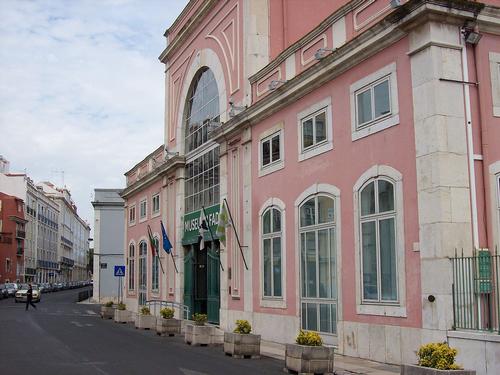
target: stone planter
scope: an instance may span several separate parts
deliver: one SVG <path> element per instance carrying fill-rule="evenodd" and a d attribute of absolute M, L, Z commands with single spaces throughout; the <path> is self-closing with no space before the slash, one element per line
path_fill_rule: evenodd
<path fill-rule="evenodd" d="M 415 365 L 401 365 L 401 369 L 400 374 L 403 375 L 476 375 L 476 370 L 442 370 L 426 367 Z"/>
<path fill-rule="evenodd" d="M 130 321 L 131 313 L 130 311 L 126 310 L 121 310 L 115 309 L 114 316 L 114 321 L 118 323 L 126 323 Z"/>
<path fill-rule="evenodd" d="M 286 344 L 285 363 L 285 370 L 294 371 L 300 374 L 324 374 L 333 373 L 334 359 L 334 347 L 318 346 L 307 346 L 295 344 Z"/>
<path fill-rule="evenodd" d="M 224 352 L 229 355 L 231 355 L 235 358 L 260 358 L 260 342 L 261 336 L 253 334 L 243 334 L 228 332 L 224 332 Z"/>
<path fill-rule="evenodd" d="M 181 332 L 181 320 L 179 320 L 174 318 L 166 319 L 159 317 L 156 322 L 156 331 L 158 335 L 165 336 L 175 336 L 175 334 L 180 334 Z"/>
<path fill-rule="evenodd" d="M 137 314 L 135 320 L 135 328 L 138 329 L 143 329 L 147 330 L 154 329 L 156 326 L 156 317 L 152 315 L 149 315 Z"/>
<path fill-rule="evenodd" d="M 215 327 L 211 326 L 203 326 L 191 324 L 186 324 L 185 329 L 185 343 L 192 345 L 200 345 L 204 346 L 214 344 L 215 342 Z"/>
<path fill-rule="evenodd" d="M 114 317 L 115 307 L 111 307 L 101 306 L 101 317 L 104 319 L 113 319 Z"/>

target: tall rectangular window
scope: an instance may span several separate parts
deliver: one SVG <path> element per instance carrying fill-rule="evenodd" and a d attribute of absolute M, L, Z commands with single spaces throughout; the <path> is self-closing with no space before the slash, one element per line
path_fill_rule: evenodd
<path fill-rule="evenodd" d="M 262 235 L 263 241 L 262 245 L 263 253 L 262 257 L 263 261 L 263 297 L 282 298 L 282 244 L 281 211 L 273 207 L 266 210 L 262 217 Z"/>
<path fill-rule="evenodd" d="M 146 218 L 147 214 L 147 200 L 145 199 L 140 202 L 140 220 L 142 220 Z"/>
<path fill-rule="evenodd" d="M 135 205 L 130 207 L 129 208 L 129 224 L 134 224 L 136 219 L 136 209 Z"/>
<path fill-rule="evenodd" d="M 152 214 L 156 214 L 160 212 L 160 195 L 159 193 L 155 195 L 153 195 L 152 200 Z"/>

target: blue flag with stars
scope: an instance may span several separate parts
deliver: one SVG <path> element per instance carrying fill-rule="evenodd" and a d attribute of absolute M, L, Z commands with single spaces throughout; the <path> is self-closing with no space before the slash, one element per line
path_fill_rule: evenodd
<path fill-rule="evenodd" d="M 161 227 L 163 243 L 163 249 L 167 252 L 165 253 L 170 254 L 172 247 L 172 246 L 168 238 L 163 222 L 161 220 Z"/>

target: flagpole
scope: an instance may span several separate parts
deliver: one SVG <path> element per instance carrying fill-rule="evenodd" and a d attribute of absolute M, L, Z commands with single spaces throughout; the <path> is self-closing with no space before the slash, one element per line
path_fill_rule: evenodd
<path fill-rule="evenodd" d="M 209 230 L 212 241 L 213 242 L 215 246 L 215 242 L 212 231 L 208 222 L 207 215 L 204 206 L 202 206 L 202 208 L 205 218 L 207 221 L 207 226 Z M 220 267 L 224 273 L 224 269 L 223 267 L 220 258 L 220 254 L 219 257 L 219 261 Z M 220 248 L 219 250 L 219 255 L 220 253 Z"/>
<path fill-rule="evenodd" d="M 151 247 L 154 249 L 158 258 L 158 263 L 159 263 L 163 274 L 165 274 L 161 261 L 160 256 L 159 258 L 158 250 L 155 245 L 152 230 L 149 224 L 148 223 L 147 229 L 148 227 L 148 233 Z"/>
<path fill-rule="evenodd" d="M 179 272 L 177 268 L 173 254 L 172 250 L 170 253 L 174 266 L 176 273 L 180 273 Z"/>
<path fill-rule="evenodd" d="M 168 254 L 170 254 L 173 262 L 176 273 L 179 273 L 176 264 L 173 254 L 173 248 L 169 240 L 168 242 L 170 246 L 170 252 L 167 251 L 165 247 L 165 243 L 163 241 L 163 247 L 165 251 Z M 169 239 L 166 237 L 166 231 L 163 224 L 162 220 L 160 220 L 160 222 L 162 232 L 163 240 L 165 238 Z"/>
<path fill-rule="evenodd" d="M 247 265 L 246 260 L 243 253 L 242 248 L 234 223 L 230 209 L 227 201 L 225 197 L 224 200 L 224 201 L 226 205 L 230 218 L 235 235 L 244 263 L 246 270 L 248 270 L 248 266 Z"/>

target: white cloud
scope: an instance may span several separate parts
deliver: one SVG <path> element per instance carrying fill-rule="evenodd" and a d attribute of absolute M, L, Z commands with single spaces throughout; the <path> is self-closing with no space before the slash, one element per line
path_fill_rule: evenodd
<path fill-rule="evenodd" d="M 14 1 L 2 0 L 0 6 L 0 152 L 11 162 L 11 171 L 26 170 L 35 181 L 51 179 L 57 184 L 62 184 L 61 175 L 54 172 L 64 170 L 64 183 L 69 187 L 82 217 L 92 223 L 91 193 L 95 187 L 124 187 L 123 173 L 163 142 L 164 84 L 163 66 L 157 59 L 165 44 L 163 33 L 180 13 L 188 0 L 154 1 L 111 0 L 103 1 Z"/>

